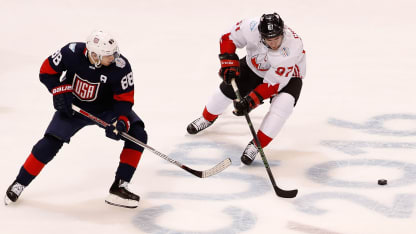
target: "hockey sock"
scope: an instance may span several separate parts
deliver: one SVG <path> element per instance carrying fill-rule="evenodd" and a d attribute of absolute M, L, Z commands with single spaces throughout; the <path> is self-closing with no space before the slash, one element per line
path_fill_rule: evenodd
<path fill-rule="evenodd" d="M 33 179 L 40 173 L 43 168 L 48 162 L 52 160 L 62 146 L 63 142 L 52 136 L 46 135 L 36 144 L 34 146 L 31 153 L 21 168 L 18 175 L 16 179 L 19 183 L 27 187 Z"/>
<path fill-rule="evenodd" d="M 257 136 L 260 142 L 261 147 L 263 148 L 267 146 L 273 139 L 269 137 L 260 130 L 259 130 L 257 134 Z"/>
<path fill-rule="evenodd" d="M 121 179 L 125 181 L 130 182 L 131 179 L 136 169 L 141 158 L 142 152 L 133 149 L 125 148 L 124 148 L 120 156 L 120 162 L 116 172 L 116 177 L 117 179 Z"/>
<path fill-rule="evenodd" d="M 202 116 L 203 114 L 203 117 L 207 120 L 211 122 L 215 120 L 218 116 L 219 115 L 210 114 L 212 113 L 208 112 L 207 107 L 205 107 Z"/>

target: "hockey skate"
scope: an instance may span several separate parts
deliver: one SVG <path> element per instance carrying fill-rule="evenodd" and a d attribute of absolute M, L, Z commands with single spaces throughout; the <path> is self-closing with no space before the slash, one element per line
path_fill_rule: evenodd
<path fill-rule="evenodd" d="M 187 130 L 189 134 L 196 134 L 212 125 L 215 121 L 216 119 L 212 120 L 214 121 L 210 121 L 206 120 L 202 115 L 201 117 L 195 120 L 187 126 Z"/>
<path fill-rule="evenodd" d="M 251 140 L 245 149 L 241 157 L 241 161 L 246 165 L 250 165 L 252 163 L 256 156 L 259 151 L 257 147 L 252 140 Z"/>
<path fill-rule="evenodd" d="M 128 187 L 128 182 L 118 179 L 116 179 L 112 185 L 109 191 L 110 193 L 108 197 L 106 198 L 105 202 L 108 204 L 121 207 L 128 208 L 134 208 L 138 207 L 138 205 L 140 198 L 139 196 L 129 191 L 127 187 Z"/>
<path fill-rule="evenodd" d="M 25 186 L 24 186 L 19 183 L 15 181 L 9 186 L 9 187 L 6 192 L 5 198 L 4 199 L 5 205 L 8 205 L 12 203 L 12 202 L 16 202 L 23 190 L 24 190 Z"/>

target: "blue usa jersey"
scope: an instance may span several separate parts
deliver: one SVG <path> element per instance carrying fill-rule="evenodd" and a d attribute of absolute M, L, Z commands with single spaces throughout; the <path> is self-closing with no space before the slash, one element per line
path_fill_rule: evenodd
<path fill-rule="evenodd" d="M 47 58 L 42 65 L 39 76 L 42 83 L 47 87 L 50 92 L 54 88 L 66 84 L 72 85 L 74 98 L 74 104 L 87 111 L 93 113 L 101 113 L 107 111 L 113 111 L 116 116 L 126 115 L 130 112 L 134 102 L 134 90 L 133 75 L 130 64 L 124 56 L 120 55 L 120 57 L 115 59 L 115 62 L 108 66 L 102 66 L 98 69 L 89 61 L 85 43 L 75 42 L 66 45 Z M 66 75 L 62 76 L 63 72 Z"/>

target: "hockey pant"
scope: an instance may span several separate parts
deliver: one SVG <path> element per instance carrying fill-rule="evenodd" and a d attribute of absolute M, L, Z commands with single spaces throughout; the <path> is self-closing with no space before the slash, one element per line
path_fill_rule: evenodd
<path fill-rule="evenodd" d="M 277 135 L 281 130 L 286 121 L 293 111 L 299 97 L 302 85 L 302 80 L 299 78 L 292 78 L 288 84 L 276 96 L 272 98 L 270 107 L 268 112 L 263 119 L 257 134 L 262 147 L 267 146 Z M 210 121 L 216 118 L 225 111 L 227 107 L 231 104 L 234 97 L 230 97 L 228 87 L 227 88 L 227 97 L 224 93 L 222 84 L 219 89 L 216 90 L 207 103 L 203 112 L 204 118 Z M 247 95 L 250 90 L 246 90 L 243 95 Z"/>
<path fill-rule="evenodd" d="M 34 145 L 30 154 L 21 168 L 17 177 L 16 181 L 25 186 L 28 186 L 31 182 L 41 171 L 45 165 L 51 161 L 61 148 L 64 142 L 69 143 L 71 137 L 76 134 L 79 130 L 88 125 L 92 125 L 94 123 L 84 117 L 76 116 L 69 118 L 57 111 L 54 115 L 52 120 L 49 125 L 43 138 Z M 118 167 L 116 171 L 116 179 L 121 179 L 125 181 L 130 182 L 140 160 L 144 148 L 126 140 L 123 149 L 120 155 L 120 159 Z M 138 139 L 144 143 L 147 143 L 147 134 L 144 128 L 144 124 L 140 118 L 132 111 L 128 117 L 131 123 L 132 123 L 128 134 Z M 105 121 L 110 121 L 111 117 L 112 116 L 106 115 L 107 114 L 97 115 Z"/>

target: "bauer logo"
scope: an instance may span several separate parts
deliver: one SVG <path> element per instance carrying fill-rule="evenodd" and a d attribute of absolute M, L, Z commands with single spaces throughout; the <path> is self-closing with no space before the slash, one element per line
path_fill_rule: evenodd
<path fill-rule="evenodd" d="M 88 101 L 90 102 L 95 100 L 97 96 L 100 84 L 101 83 L 92 83 L 86 80 L 82 79 L 81 79 L 76 73 L 73 82 L 73 93 L 79 100 L 84 101 Z"/>

